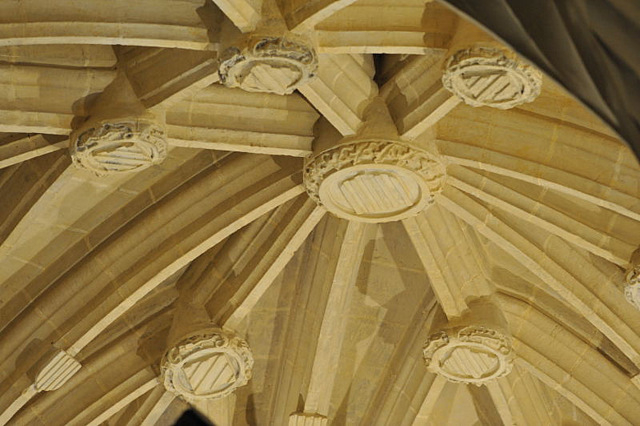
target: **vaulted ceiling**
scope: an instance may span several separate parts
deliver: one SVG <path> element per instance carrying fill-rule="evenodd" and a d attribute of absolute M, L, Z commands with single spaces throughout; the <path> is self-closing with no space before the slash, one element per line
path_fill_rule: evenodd
<path fill-rule="evenodd" d="M 0 424 L 87 425 L 171 424 L 191 403 L 218 425 L 313 425 L 640 424 L 640 166 L 629 148 L 603 123 L 548 78 L 440 3 L 421 0 L 90 0 L 13 0 L 0 2 Z"/>

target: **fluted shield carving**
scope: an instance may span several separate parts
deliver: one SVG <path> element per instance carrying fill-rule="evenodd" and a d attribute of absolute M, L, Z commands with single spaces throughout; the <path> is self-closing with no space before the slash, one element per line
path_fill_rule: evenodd
<path fill-rule="evenodd" d="M 503 376 L 509 373 L 513 367 L 514 353 L 512 349 L 511 338 L 497 331 L 486 327 L 474 326 L 469 326 L 458 330 L 442 331 L 431 336 L 425 344 L 423 354 L 429 371 L 441 375 L 452 382 L 480 385 L 486 382 Z"/>
<path fill-rule="evenodd" d="M 442 79 L 444 87 L 456 95 L 468 105 L 475 107 L 486 106 L 501 109 L 509 109 L 521 104 L 531 102 L 540 94 L 542 82 L 542 75 L 538 70 L 520 60 L 514 55 L 502 50 L 483 47 L 460 50 L 450 57 L 446 63 Z"/>
<path fill-rule="evenodd" d="M 152 165 L 161 163 L 167 155 L 167 144 L 163 128 L 154 122 L 142 119 L 101 121 L 90 127 L 81 129 L 73 134 L 70 149 L 72 159 L 77 166 L 87 169 L 98 175 L 104 175 L 116 173 L 139 171 Z"/>
<path fill-rule="evenodd" d="M 229 332 L 218 329 L 212 329 L 191 334 L 182 340 L 165 354 L 161 364 L 162 381 L 167 390 L 184 397 L 188 400 L 217 399 L 229 395 L 237 388 L 246 385 L 252 376 L 253 356 L 246 341 Z"/>
<path fill-rule="evenodd" d="M 249 92 L 263 92 L 274 93 L 283 95 L 292 93 L 296 88 L 309 82 L 315 75 L 318 65 L 317 57 L 313 48 L 301 42 L 281 37 L 268 37 L 249 43 L 248 47 L 241 49 L 234 47 L 226 49 L 222 55 L 219 71 L 221 83 L 229 87 L 238 87 Z"/>
<path fill-rule="evenodd" d="M 301 413 L 295 413 L 290 415 L 289 420 L 288 426 L 328 426 L 328 418 L 317 414 Z"/>
<path fill-rule="evenodd" d="M 320 153 L 306 161 L 304 172 L 304 180 L 307 191 L 311 198 L 337 216 L 350 220 L 366 222 L 386 222 L 400 220 L 417 214 L 433 203 L 434 197 L 441 191 L 445 177 L 445 168 L 438 158 L 433 154 L 396 141 L 367 140 L 343 144 Z"/>
<path fill-rule="evenodd" d="M 63 385 L 80 370 L 81 364 L 73 357 L 63 350 L 58 350 L 40 370 L 35 379 L 35 386 L 38 391 L 53 391 L 58 389 Z"/>

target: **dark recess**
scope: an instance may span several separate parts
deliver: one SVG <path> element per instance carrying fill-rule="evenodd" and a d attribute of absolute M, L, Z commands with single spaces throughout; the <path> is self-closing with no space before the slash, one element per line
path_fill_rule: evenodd
<path fill-rule="evenodd" d="M 440 0 L 483 26 L 541 69 L 563 86 L 612 127 L 640 158 L 640 1 L 634 0 Z"/>

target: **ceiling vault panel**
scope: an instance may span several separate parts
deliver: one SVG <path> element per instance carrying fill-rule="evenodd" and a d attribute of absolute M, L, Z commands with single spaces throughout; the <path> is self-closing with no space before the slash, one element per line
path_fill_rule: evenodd
<path fill-rule="evenodd" d="M 58 0 L 0 1 L 0 425 L 169 425 L 192 407 L 217 425 L 493 425 L 640 424 L 640 164 L 614 131 L 531 63 L 463 16 L 436 0 Z"/>

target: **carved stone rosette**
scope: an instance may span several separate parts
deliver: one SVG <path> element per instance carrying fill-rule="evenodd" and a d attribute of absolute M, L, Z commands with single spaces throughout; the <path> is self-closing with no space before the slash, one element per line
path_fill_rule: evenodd
<path fill-rule="evenodd" d="M 238 87 L 251 92 L 266 92 L 284 95 L 292 93 L 296 88 L 309 82 L 315 75 L 318 65 L 317 57 L 313 48 L 301 42 L 292 40 L 282 37 L 269 37 L 251 41 L 247 47 L 241 50 L 236 47 L 232 47 L 225 50 L 221 57 L 219 72 L 221 83 L 229 87 Z"/>
<path fill-rule="evenodd" d="M 542 83 L 542 75 L 538 70 L 521 61 L 514 55 L 499 49 L 483 47 L 476 47 L 458 51 L 447 60 L 442 79 L 444 87 L 456 95 L 467 104 L 474 107 L 485 106 L 501 109 L 508 109 L 524 103 L 532 102 L 540 94 Z"/>
<path fill-rule="evenodd" d="M 72 134 L 71 139 L 70 153 L 74 163 L 78 166 L 90 170 L 98 175 L 105 175 L 114 173 L 138 171 L 163 161 L 167 153 L 167 144 L 163 128 L 152 121 L 143 119 L 124 119 L 122 120 L 105 120 L 82 128 Z"/>
<path fill-rule="evenodd" d="M 246 385 L 252 376 L 253 356 L 246 341 L 226 331 L 215 328 L 190 334 L 182 340 L 165 354 L 161 363 L 161 376 L 165 387 L 168 391 L 182 396 L 187 400 L 217 399 L 229 395 L 237 388 Z"/>
<path fill-rule="evenodd" d="M 514 355 L 510 338 L 495 330 L 480 326 L 468 326 L 461 328 L 438 332 L 430 337 L 425 344 L 423 352 L 428 370 L 441 375 L 452 382 L 480 385 L 488 381 L 504 376 L 512 370 Z"/>
<path fill-rule="evenodd" d="M 309 196 L 337 216 L 350 220 L 375 223 L 400 220 L 417 214 L 433 203 L 434 196 L 441 191 L 445 177 L 445 168 L 441 161 L 433 154 L 396 141 L 366 140 L 342 144 L 322 152 L 306 160 L 304 170 L 304 182 Z"/>
<path fill-rule="evenodd" d="M 640 265 L 636 265 L 628 271 L 626 275 L 625 294 L 626 299 L 637 309 L 640 310 Z"/>

